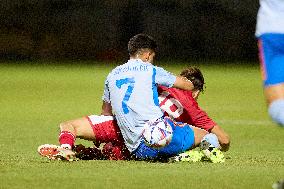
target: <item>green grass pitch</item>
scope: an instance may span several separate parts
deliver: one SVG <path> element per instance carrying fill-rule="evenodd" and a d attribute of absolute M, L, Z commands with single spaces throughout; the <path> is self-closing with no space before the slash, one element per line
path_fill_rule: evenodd
<path fill-rule="evenodd" d="M 266 107 L 263 95 L 259 69 L 257 65 L 245 65 L 241 64 L 217 65 L 213 63 L 200 64 L 206 80 L 206 89 L 199 99 L 199 105 L 220 125 L 230 134 L 232 142 L 230 150 L 225 154 L 227 158 L 224 164 L 215 164 L 203 162 L 193 163 L 154 163 L 127 161 L 83 161 L 73 162 L 49 161 L 40 157 L 36 151 L 38 146 L 45 143 L 57 144 L 58 126 L 60 122 L 92 114 L 99 114 L 101 106 L 101 96 L 103 91 L 104 81 L 108 73 L 115 65 L 107 63 L 74 65 L 77 62 L 62 65 L 45 62 L 44 64 L 23 63 L 13 64 L 0 64 L 0 185 L 0 189 L 29 188 L 58 188 L 63 189 L 78 188 L 82 189 L 101 188 L 159 188 L 163 189 L 182 188 L 247 188 L 251 189 L 270 188 L 275 181 L 284 178 L 284 130 L 271 122 L 266 112 Z M 185 64 L 174 63 L 170 64 L 162 64 L 166 69 L 176 74 L 192 62 Z M 78 143 L 90 144 L 79 139 Z"/>

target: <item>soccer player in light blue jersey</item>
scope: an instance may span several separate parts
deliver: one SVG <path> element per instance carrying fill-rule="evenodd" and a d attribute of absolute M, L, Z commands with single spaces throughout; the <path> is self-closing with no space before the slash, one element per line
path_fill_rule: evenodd
<path fill-rule="evenodd" d="M 260 6 L 257 18 L 256 35 L 258 39 L 259 53 L 263 83 L 264 83 L 264 93 L 267 101 L 268 107 L 268 111 L 272 119 L 277 123 L 282 126 L 284 126 L 284 0 L 260 0 Z"/>
<path fill-rule="evenodd" d="M 143 34 L 138 34 L 130 39 L 128 45 L 128 49 L 130 56 L 128 62 L 113 69 L 106 79 L 103 98 L 103 115 L 114 115 L 124 139 L 125 144 L 130 152 L 139 159 L 154 159 L 160 156 L 172 156 L 187 150 L 194 144 L 194 133 L 188 124 L 182 127 L 176 125 L 174 121 L 169 118 L 165 119 L 159 105 L 157 85 L 179 88 L 185 90 L 192 90 L 194 87 L 191 81 L 187 80 L 185 77 L 175 76 L 162 68 L 152 65 L 157 47 L 155 40 L 150 36 Z M 159 150 L 150 147 L 145 144 L 142 137 L 144 127 L 147 122 L 157 121 L 164 123 L 169 121 L 172 126 L 173 124 L 173 138 L 169 145 Z"/>

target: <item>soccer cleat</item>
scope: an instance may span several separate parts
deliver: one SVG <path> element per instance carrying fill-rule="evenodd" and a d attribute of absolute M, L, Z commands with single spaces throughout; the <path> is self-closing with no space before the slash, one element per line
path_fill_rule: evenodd
<path fill-rule="evenodd" d="M 221 163 L 225 162 L 225 158 L 223 153 L 217 148 L 213 147 L 210 143 L 205 140 L 203 140 L 200 144 L 200 148 L 201 152 L 205 155 L 204 156 L 203 160 L 208 160 L 212 162 L 213 163 Z"/>
<path fill-rule="evenodd" d="M 40 155 L 44 157 L 48 157 L 47 158 L 52 160 L 56 158 L 54 157 L 59 153 L 59 149 L 62 147 L 56 145 L 48 144 L 43 144 L 45 145 L 40 145 L 37 150 Z"/>
<path fill-rule="evenodd" d="M 178 162 L 196 162 L 201 161 L 202 157 L 203 159 L 204 154 L 201 152 L 200 151 L 188 150 L 188 151 L 181 153 L 178 155 L 171 158 L 171 161 Z"/>
<path fill-rule="evenodd" d="M 65 149 L 60 146 L 49 144 L 45 144 L 40 146 L 39 146 L 37 150 L 40 155 L 44 157 L 46 157 L 51 160 L 64 160 L 71 161 L 75 160 L 75 153 L 68 149 Z"/>

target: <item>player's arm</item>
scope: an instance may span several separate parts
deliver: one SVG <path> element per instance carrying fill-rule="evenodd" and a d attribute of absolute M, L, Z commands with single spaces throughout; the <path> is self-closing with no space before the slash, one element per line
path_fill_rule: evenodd
<path fill-rule="evenodd" d="M 175 88 L 183 89 L 184 90 L 193 90 L 194 88 L 194 86 L 192 82 L 185 77 L 180 76 L 176 76 L 176 80 L 173 86 Z"/>
<path fill-rule="evenodd" d="M 101 115 L 110 116 L 114 115 L 112 113 L 112 108 L 110 103 L 103 101 L 102 110 Z"/>
<path fill-rule="evenodd" d="M 229 148 L 230 144 L 230 139 L 228 134 L 218 125 L 208 116 L 206 112 L 201 109 L 196 102 L 191 96 L 187 96 L 187 103 L 184 102 L 183 105 L 184 110 L 183 112 L 187 114 L 191 119 L 192 121 L 188 123 L 191 124 L 197 127 L 201 128 L 214 134 L 218 137 L 219 142 L 221 146 L 221 150 L 226 152 Z"/>
<path fill-rule="evenodd" d="M 112 107 L 110 101 L 111 103 L 110 98 L 110 94 L 108 84 L 108 80 L 106 79 L 104 88 L 104 92 L 102 98 L 103 102 L 102 106 L 102 110 L 101 115 L 110 116 L 114 115 L 113 114 L 112 111 Z"/>
<path fill-rule="evenodd" d="M 228 134 L 218 125 L 216 125 L 211 129 L 211 133 L 214 133 L 218 138 L 221 148 L 222 151 L 227 151 L 229 149 L 230 143 L 230 138 Z"/>

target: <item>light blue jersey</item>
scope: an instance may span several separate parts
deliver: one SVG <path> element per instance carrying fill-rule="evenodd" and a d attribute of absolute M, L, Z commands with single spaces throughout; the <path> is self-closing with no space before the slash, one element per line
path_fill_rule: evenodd
<path fill-rule="evenodd" d="M 163 114 L 159 106 L 158 94 L 157 89 L 157 85 L 162 85 L 168 87 L 172 87 L 176 79 L 175 76 L 161 68 L 138 59 L 130 59 L 128 62 L 113 69 L 106 79 L 105 84 L 104 94 L 102 98 L 105 102 L 111 103 L 112 109 L 117 121 L 126 144 L 130 152 L 136 149 L 139 145 L 141 141 L 141 137 L 146 120 L 155 120 L 163 116 Z"/>
<path fill-rule="evenodd" d="M 268 33 L 279 33 L 284 34 L 284 0 L 260 0 L 260 6 L 257 17 L 256 34 L 257 38 L 263 34 Z"/>

